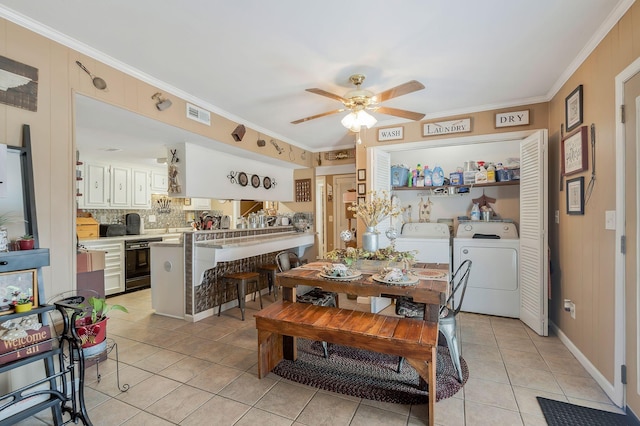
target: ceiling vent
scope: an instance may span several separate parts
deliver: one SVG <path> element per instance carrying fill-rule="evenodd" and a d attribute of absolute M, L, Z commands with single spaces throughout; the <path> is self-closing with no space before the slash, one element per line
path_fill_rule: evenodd
<path fill-rule="evenodd" d="M 203 109 L 194 105 L 187 103 L 186 106 L 186 117 L 190 119 L 194 120 L 207 125 L 211 125 L 211 117 L 210 112 Z"/>

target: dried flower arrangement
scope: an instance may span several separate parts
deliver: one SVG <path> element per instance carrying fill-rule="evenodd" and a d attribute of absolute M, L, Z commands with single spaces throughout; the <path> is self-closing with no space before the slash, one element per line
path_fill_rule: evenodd
<path fill-rule="evenodd" d="M 384 219 L 388 217 L 396 217 L 402 213 L 402 209 L 398 205 L 394 204 L 392 199 L 389 195 L 388 191 L 384 190 L 382 191 L 373 191 L 369 193 L 368 201 L 358 204 L 354 203 L 348 207 L 348 211 L 353 211 L 357 217 L 361 219 L 366 227 L 375 227 Z"/>

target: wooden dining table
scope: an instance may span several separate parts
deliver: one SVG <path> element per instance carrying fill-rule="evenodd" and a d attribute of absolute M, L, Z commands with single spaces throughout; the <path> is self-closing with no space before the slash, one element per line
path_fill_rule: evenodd
<path fill-rule="evenodd" d="M 437 323 L 439 314 L 440 306 L 445 304 L 448 288 L 448 275 L 449 265 L 442 263 L 417 263 L 412 268 L 419 279 L 418 283 L 407 285 L 391 285 L 374 280 L 373 276 L 378 271 L 368 270 L 361 270 L 362 274 L 359 278 L 351 280 L 338 280 L 321 277 L 322 265 L 332 263 L 319 261 L 309 263 L 287 271 L 281 272 L 276 275 L 276 284 L 282 287 L 282 296 L 284 301 L 296 302 L 296 287 L 300 285 L 318 287 L 326 291 L 366 297 L 411 297 L 413 301 L 425 304 L 424 321 Z M 297 356 L 296 352 L 295 338 L 289 338 L 284 341 L 283 353 L 285 358 L 295 360 Z M 440 271 L 440 276 L 426 273 Z M 438 278 L 431 278 L 427 275 L 434 275 Z"/>

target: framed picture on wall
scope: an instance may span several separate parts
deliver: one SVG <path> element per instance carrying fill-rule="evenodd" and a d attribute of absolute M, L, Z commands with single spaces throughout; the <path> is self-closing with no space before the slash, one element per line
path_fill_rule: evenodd
<path fill-rule="evenodd" d="M 567 214 L 572 215 L 584 215 L 584 177 L 579 177 L 573 179 L 567 180 L 566 185 L 566 202 Z"/>
<path fill-rule="evenodd" d="M 571 93 L 565 100 L 565 113 L 566 131 L 570 132 L 579 126 L 583 121 L 583 86 L 581 85 L 574 89 Z"/>
<path fill-rule="evenodd" d="M 366 184 L 364 183 L 358 183 L 357 188 L 357 194 L 360 195 L 365 195 L 366 193 Z"/>
<path fill-rule="evenodd" d="M 357 179 L 358 181 L 362 181 L 366 180 L 366 169 L 358 169 L 357 172 Z"/>
<path fill-rule="evenodd" d="M 562 164 L 562 175 L 568 175 L 587 170 L 588 166 L 588 143 L 587 126 L 582 126 L 580 129 L 568 135 L 563 139 L 561 144 Z"/>

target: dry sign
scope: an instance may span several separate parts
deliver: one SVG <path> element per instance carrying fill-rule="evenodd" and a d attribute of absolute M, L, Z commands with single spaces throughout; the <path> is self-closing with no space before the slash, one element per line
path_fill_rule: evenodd
<path fill-rule="evenodd" d="M 524 110 L 522 111 L 518 111 L 502 113 L 496 114 L 495 123 L 495 128 L 528 125 L 529 123 L 529 110 Z"/>

